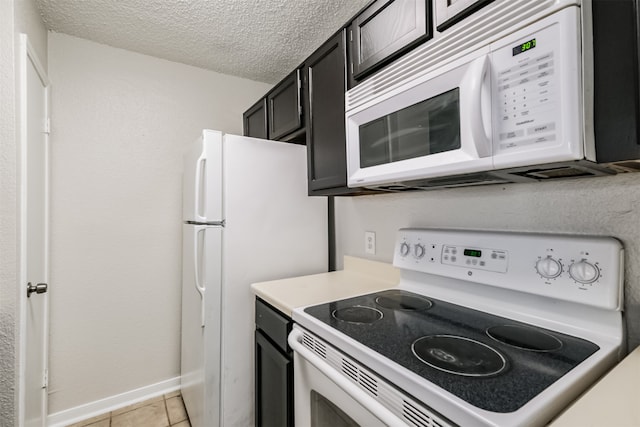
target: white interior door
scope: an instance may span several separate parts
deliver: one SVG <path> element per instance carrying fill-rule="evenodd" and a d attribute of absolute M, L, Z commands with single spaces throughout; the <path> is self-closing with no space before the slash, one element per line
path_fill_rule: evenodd
<path fill-rule="evenodd" d="M 20 284 L 21 320 L 20 391 L 20 424 L 29 427 L 41 427 L 46 425 L 47 405 L 48 314 L 48 177 L 48 92 L 49 82 L 43 69 L 24 33 L 21 37 L 21 90 L 20 94 L 21 116 L 21 255 L 21 280 Z"/>

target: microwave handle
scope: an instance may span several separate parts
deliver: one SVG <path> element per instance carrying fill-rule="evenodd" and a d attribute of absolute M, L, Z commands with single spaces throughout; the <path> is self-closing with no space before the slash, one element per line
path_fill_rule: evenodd
<path fill-rule="evenodd" d="M 472 108 L 471 107 L 470 124 L 471 130 L 477 153 L 479 157 L 487 157 L 491 155 L 491 141 L 487 134 L 484 124 L 483 91 L 485 78 L 489 68 L 489 59 L 488 55 L 483 55 L 482 57 L 475 60 L 471 65 L 467 73 L 469 77 L 469 90 Z"/>
<path fill-rule="evenodd" d="M 291 331 L 288 337 L 289 346 L 297 353 L 314 366 L 355 400 L 385 424 L 392 427 L 407 426 L 400 419 L 370 396 L 356 385 L 347 379 L 318 356 L 303 346 L 302 342 L 303 334 L 300 330 L 295 329 Z"/>

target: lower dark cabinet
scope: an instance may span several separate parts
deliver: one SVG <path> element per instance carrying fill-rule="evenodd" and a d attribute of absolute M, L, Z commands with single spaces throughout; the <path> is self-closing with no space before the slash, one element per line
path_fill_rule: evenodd
<path fill-rule="evenodd" d="M 259 299 L 256 299 L 255 363 L 255 413 L 256 427 L 294 427 L 293 394 L 293 354 L 286 342 L 286 337 L 291 328 L 292 320 Z"/>
<path fill-rule="evenodd" d="M 256 426 L 273 427 L 284 426 L 293 426 L 293 409 L 289 402 L 292 398 L 293 360 L 281 353 L 260 331 L 255 331 L 256 351 Z"/>

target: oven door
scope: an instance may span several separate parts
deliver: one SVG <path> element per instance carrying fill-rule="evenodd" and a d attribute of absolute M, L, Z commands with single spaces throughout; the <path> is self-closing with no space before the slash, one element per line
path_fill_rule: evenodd
<path fill-rule="evenodd" d="M 297 427 L 385 426 L 396 427 L 405 427 L 409 424 L 417 426 L 436 426 L 447 427 L 452 426 L 446 419 L 427 408 L 399 389 L 327 343 L 304 330 L 295 324 L 289 336 L 289 344 L 294 352 L 295 421 Z"/>
<path fill-rule="evenodd" d="M 308 349 L 302 342 L 309 337 L 295 325 L 287 340 L 294 351 L 295 425 L 299 427 L 351 427 L 355 426 L 378 427 L 390 426 L 406 427 L 407 423 L 343 375 L 315 352 Z M 328 354 L 326 347 L 316 344 L 315 348 L 329 359 L 335 359 L 335 355 Z M 415 412 L 414 417 L 428 419 Z M 386 399 L 395 400 L 388 393 Z M 444 426 L 449 424 L 440 423 Z"/>
<path fill-rule="evenodd" d="M 324 426 L 341 427 L 367 426 L 378 427 L 383 427 L 386 425 L 372 414 L 368 410 L 346 393 L 335 383 L 321 371 L 314 366 L 308 359 L 296 352 L 294 356 L 295 424 L 299 427 L 320 427 Z"/>
<path fill-rule="evenodd" d="M 492 166 L 491 149 L 491 96 L 490 92 L 489 51 L 488 47 L 454 63 L 450 63 L 418 79 L 409 81 L 381 97 L 346 113 L 348 173 L 348 186 L 353 187 L 364 187 L 490 170 Z"/>

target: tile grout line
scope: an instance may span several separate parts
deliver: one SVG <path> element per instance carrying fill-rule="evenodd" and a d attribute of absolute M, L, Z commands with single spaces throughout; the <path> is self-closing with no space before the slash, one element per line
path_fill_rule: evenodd
<path fill-rule="evenodd" d="M 163 395 L 163 400 L 165 409 L 165 413 L 167 417 L 168 425 L 169 426 L 171 426 L 171 421 L 168 410 L 167 403 L 166 395 Z"/>

